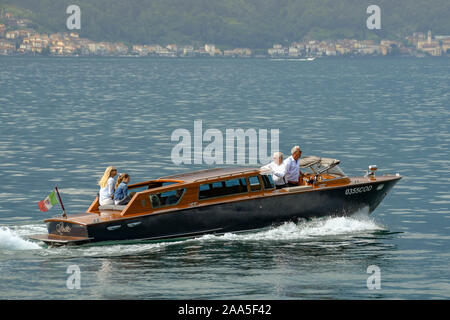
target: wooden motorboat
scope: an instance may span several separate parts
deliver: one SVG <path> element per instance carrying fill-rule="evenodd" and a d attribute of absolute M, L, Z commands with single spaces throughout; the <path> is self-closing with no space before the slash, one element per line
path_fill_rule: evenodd
<path fill-rule="evenodd" d="M 127 206 L 99 206 L 98 196 L 84 213 L 46 219 L 48 234 L 33 235 L 29 237 L 52 245 L 80 244 L 104 241 L 145 240 L 155 240 L 193 237 L 208 234 L 248 231 L 278 225 L 288 221 L 298 221 L 298 219 L 328 216 L 345 216 L 367 207 L 369 212 L 373 212 L 390 190 L 401 178 L 400 174 L 375 176 L 376 166 L 370 166 L 365 176 L 347 177 L 338 166 L 340 160 L 310 156 L 300 159 L 301 167 L 305 174 L 298 186 L 276 189 L 270 174 L 261 172 L 259 168 L 217 168 L 168 176 L 129 185 L 129 190 L 136 192 Z"/>

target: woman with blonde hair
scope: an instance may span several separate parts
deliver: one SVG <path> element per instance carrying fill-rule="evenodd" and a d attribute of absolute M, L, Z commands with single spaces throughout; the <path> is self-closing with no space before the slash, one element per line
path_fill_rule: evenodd
<path fill-rule="evenodd" d="M 100 187 L 99 197 L 99 201 L 100 205 L 107 205 L 114 204 L 114 199 L 113 201 L 115 187 L 114 189 L 115 184 L 114 177 L 115 177 L 117 173 L 117 169 L 113 166 L 108 166 L 110 167 L 107 167 L 102 177 L 98 182 L 98 183 Z"/>

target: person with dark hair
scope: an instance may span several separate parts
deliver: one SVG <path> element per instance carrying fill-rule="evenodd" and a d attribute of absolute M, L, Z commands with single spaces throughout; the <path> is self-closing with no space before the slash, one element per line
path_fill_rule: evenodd
<path fill-rule="evenodd" d="M 117 184 L 116 189 L 114 193 L 114 201 L 115 205 L 124 205 L 128 204 L 131 199 L 134 195 L 135 193 L 128 194 L 128 184 L 130 180 L 130 176 L 126 173 L 121 173 L 123 174 L 120 174 L 117 180 Z"/>

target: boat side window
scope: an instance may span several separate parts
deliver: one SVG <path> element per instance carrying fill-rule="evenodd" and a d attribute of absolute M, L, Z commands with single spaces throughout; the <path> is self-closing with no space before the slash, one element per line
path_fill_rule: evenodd
<path fill-rule="evenodd" d="M 224 187 L 224 182 L 222 181 L 218 181 L 220 182 L 215 182 L 211 184 L 212 188 L 214 188 L 219 189 Z"/>
<path fill-rule="evenodd" d="M 201 200 L 223 196 L 238 194 L 248 192 L 247 184 L 245 178 L 239 178 L 235 179 L 226 180 L 212 183 L 205 184 L 201 184 L 199 188 L 199 200 Z"/>
<path fill-rule="evenodd" d="M 261 190 L 261 184 L 259 179 L 258 176 L 251 176 L 249 177 L 248 178 L 249 183 L 250 187 L 250 190 L 253 191 L 257 191 Z"/>
<path fill-rule="evenodd" d="M 184 194 L 186 189 L 176 189 L 178 190 L 173 190 L 165 192 L 155 194 L 151 194 L 149 197 L 153 208 L 157 208 L 174 205 L 178 204 L 182 198 Z"/>
<path fill-rule="evenodd" d="M 179 182 L 167 181 L 169 182 L 164 182 L 163 181 L 162 186 L 166 186 L 178 183 Z"/>
<path fill-rule="evenodd" d="M 261 175 L 264 184 L 264 188 L 267 189 L 273 189 L 275 187 L 274 184 L 273 179 L 271 175 Z"/>

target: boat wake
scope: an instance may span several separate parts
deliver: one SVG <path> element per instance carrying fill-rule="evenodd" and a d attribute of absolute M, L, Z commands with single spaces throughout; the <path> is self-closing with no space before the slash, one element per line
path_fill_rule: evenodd
<path fill-rule="evenodd" d="M 228 233 L 220 236 L 208 235 L 199 238 L 205 240 L 209 239 L 245 241 L 259 241 L 266 240 L 270 241 L 299 240 L 316 240 L 358 235 L 387 229 L 378 223 L 366 213 L 361 211 L 350 217 L 335 217 L 319 218 L 306 221 L 301 221 L 297 223 L 292 222 L 288 222 L 276 227 L 250 233 Z"/>
<path fill-rule="evenodd" d="M 0 250 L 9 250 L 13 251 L 18 250 L 30 250 L 41 249 L 41 246 L 34 242 L 26 240 L 21 237 L 18 232 L 14 231 L 7 227 L 0 227 Z"/>

